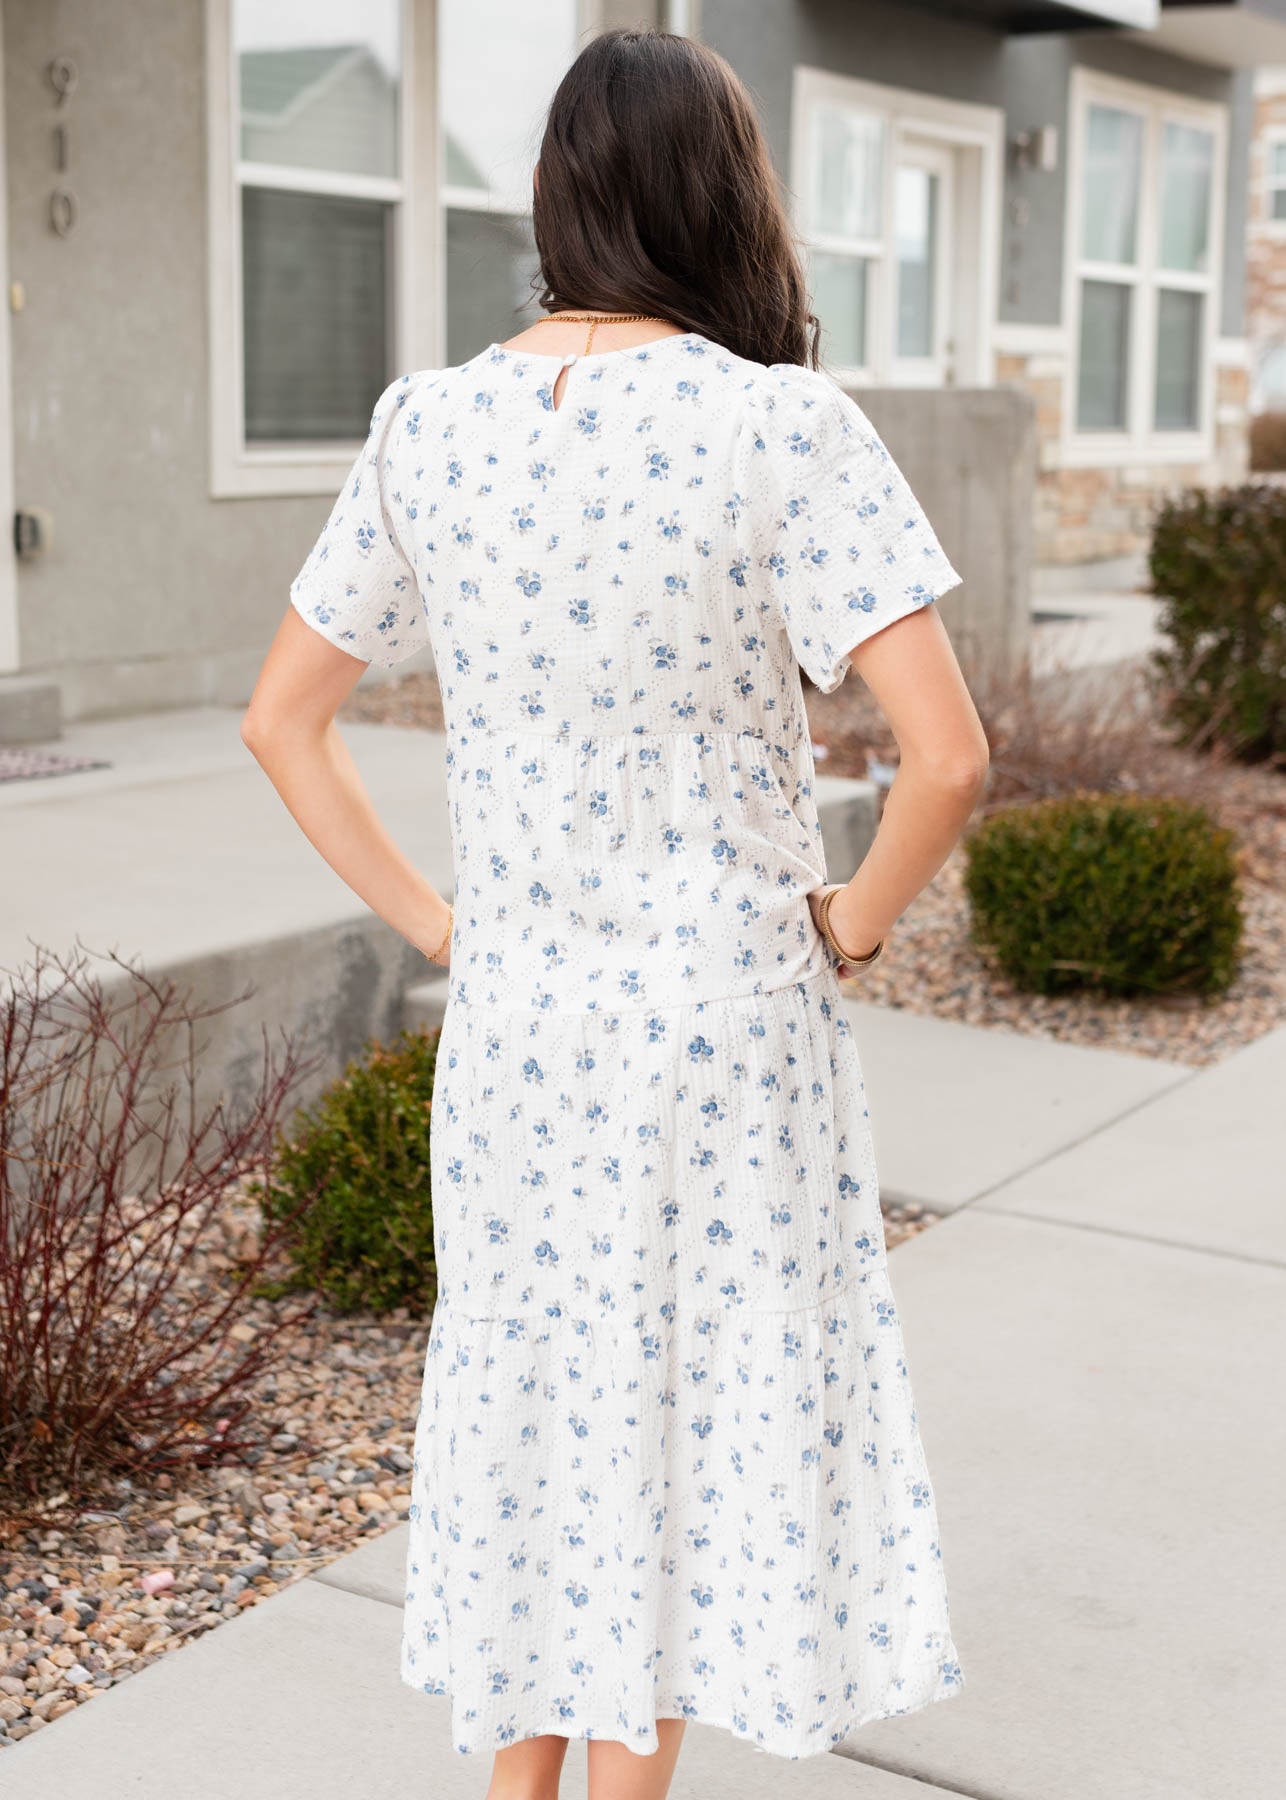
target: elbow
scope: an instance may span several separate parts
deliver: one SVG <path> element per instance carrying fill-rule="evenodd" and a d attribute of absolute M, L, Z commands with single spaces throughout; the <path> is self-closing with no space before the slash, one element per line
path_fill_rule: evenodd
<path fill-rule="evenodd" d="M 248 707 L 241 720 L 240 731 L 241 740 L 256 760 L 262 762 L 267 753 L 271 738 L 271 728 L 260 712 L 253 705 Z"/>
<path fill-rule="evenodd" d="M 921 771 L 922 775 L 938 792 L 955 801 L 966 812 L 970 812 L 985 788 L 989 766 L 989 750 L 985 739 L 980 739 L 977 743 L 935 760 Z"/>
<path fill-rule="evenodd" d="M 968 802 L 970 809 L 981 795 L 986 785 L 990 763 L 990 747 L 988 737 L 980 719 L 975 717 L 963 743 L 959 745 L 949 760 L 948 779 L 951 786 Z"/>
<path fill-rule="evenodd" d="M 989 747 L 984 737 L 970 756 L 963 758 L 953 767 L 952 778 L 962 795 L 967 796 L 971 806 L 981 795 L 985 788 L 990 764 Z"/>

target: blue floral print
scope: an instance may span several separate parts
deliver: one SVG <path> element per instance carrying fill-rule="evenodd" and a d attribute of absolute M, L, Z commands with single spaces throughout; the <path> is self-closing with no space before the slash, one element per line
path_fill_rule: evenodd
<path fill-rule="evenodd" d="M 449 1701 L 455 1750 L 487 1753 L 545 1731 L 657 1750 L 657 1718 L 695 1718 L 791 1760 L 845 1745 L 863 1724 L 955 1695 L 964 1679 L 951 1634 L 939 1528 L 889 1276 L 863 1073 L 830 956 L 806 898 L 826 877 L 800 668 L 828 692 L 845 677 L 851 647 L 940 596 L 958 580 L 901 474 L 857 404 L 820 371 L 752 363 L 688 332 L 644 346 L 573 358 L 556 405 L 557 358 L 490 345 L 463 365 L 402 376 L 378 400 L 367 442 L 290 594 L 301 615 L 334 645 L 387 668 L 430 646 L 443 692 L 456 911 L 431 1126 L 438 1298 L 429 1333 L 415 1453 L 401 1658 L 403 1680 Z"/>

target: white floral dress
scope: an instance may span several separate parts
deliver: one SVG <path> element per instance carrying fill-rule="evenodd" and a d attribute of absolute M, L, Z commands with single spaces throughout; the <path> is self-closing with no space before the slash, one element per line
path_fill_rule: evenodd
<path fill-rule="evenodd" d="M 800 666 L 827 692 L 845 676 L 849 649 L 958 582 L 910 490 L 859 407 L 823 372 L 750 362 L 691 332 L 630 349 L 565 358 L 490 345 L 464 364 L 403 376 L 379 398 L 368 442 L 290 594 L 303 618 L 354 657 L 388 666 L 431 644 L 445 710 L 455 918 L 431 1126 L 438 1297 L 429 1335 L 414 1468 L 401 1663 L 406 1683 L 449 1700 L 455 1750 L 489 1753 L 535 1733 L 616 1740 L 650 1754 L 664 1716 L 703 1720 L 786 1759 L 833 1750 L 866 1722 L 952 1696 L 964 1681 L 952 1639 L 938 1524 L 890 1282 L 859 1052 L 806 895 L 826 880 Z"/>

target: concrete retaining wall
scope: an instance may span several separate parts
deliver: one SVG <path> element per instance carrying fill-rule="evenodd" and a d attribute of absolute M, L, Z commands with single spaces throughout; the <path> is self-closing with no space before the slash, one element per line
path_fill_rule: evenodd
<path fill-rule="evenodd" d="M 969 672 L 1013 673 L 1029 652 L 1037 441 L 1035 407 L 1029 395 L 1010 389 L 863 389 L 852 392 L 907 478 L 963 582 L 940 605 L 961 662 Z"/>

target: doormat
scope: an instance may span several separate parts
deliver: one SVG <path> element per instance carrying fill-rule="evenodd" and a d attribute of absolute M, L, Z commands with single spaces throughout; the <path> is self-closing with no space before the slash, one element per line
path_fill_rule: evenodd
<path fill-rule="evenodd" d="M 111 767 L 110 762 L 85 756 L 64 755 L 44 749 L 0 746 L 0 783 L 31 780 L 86 770 Z"/>

